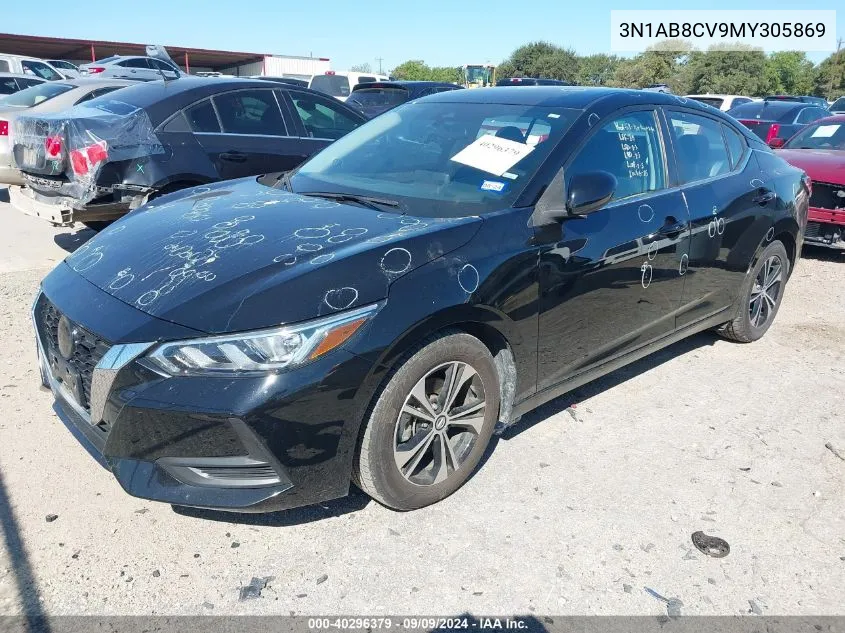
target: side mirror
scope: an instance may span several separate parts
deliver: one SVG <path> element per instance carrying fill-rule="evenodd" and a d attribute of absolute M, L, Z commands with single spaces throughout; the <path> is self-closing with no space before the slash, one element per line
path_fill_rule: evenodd
<path fill-rule="evenodd" d="M 775 149 L 783 147 L 785 143 L 785 139 L 778 137 L 776 137 L 771 139 L 768 143 L 769 147 Z"/>
<path fill-rule="evenodd" d="M 617 180 L 613 175 L 605 171 L 595 171 L 574 175 L 569 182 L 566 200 L 566 209 L 570 216 L 577 216 L 589 214 L 605 206 L 612 198 L 617 186 Z"/>

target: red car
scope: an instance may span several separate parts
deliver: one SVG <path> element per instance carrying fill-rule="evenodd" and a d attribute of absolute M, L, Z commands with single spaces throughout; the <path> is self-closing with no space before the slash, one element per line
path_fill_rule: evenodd
<path fill-rule="evenodd" d="M 812 180 L 812 188 L 808 222 L 804 238 L 805 242 L 834 248 L 845 249 L 845 114 L 820 119 L 805 127 L 787 141 L 777 153 L 791 164 L 804 170 Z"/>

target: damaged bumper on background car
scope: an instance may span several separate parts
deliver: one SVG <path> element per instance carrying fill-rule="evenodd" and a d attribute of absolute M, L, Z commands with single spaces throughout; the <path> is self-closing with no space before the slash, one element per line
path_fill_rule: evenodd
<path fill-rule="evenodd" d="M 57 225 L 68 225 L 77 222 L 89 222 L 112 221 L 121 217 L 131 210 L 145 203 L 148 197 L 154 190 L 147 187 L 137 187 L 130 189 L 131 185 L 124 188 L 114 187 L 104 187 L 98 190 L 98 197 L 86 204 L 72 206 L 66 198 L 45 195 L 28 186 L 13 186 L 9 187 L 10 203 L 24 214 L 43 219 Z M 27 183 L 33 181 L 34 177 L 26 176 Z"/>
<path fill-rule="evenodd" d="M 107 221 L 116 219 L 145 202 L 154 189 L 145 168 L 151 159 L 164 156 L 167 152 L 153 132 L 153 127 L 145 111 L 121 102 L 111 101 L 96 106 L 79 106 L 57 115 L 21 116 L 15 122 L 13 162 L 20 169 L 25 186 L 16 187 L 10 194 L 12 203 L 24 213 L 45 219 L 57 224 L 66 224 L 76 221 Z"/>

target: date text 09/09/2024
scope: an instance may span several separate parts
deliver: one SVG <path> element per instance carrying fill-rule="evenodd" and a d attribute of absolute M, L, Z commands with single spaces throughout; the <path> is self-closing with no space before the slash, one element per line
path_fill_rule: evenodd
<path fill-rule="evenodd" d="M 323 630 L 334 629 L 338 630 L 377 629 L 387 630 L 394 629 L 415 631 L 423 630 L 525 630 L 529 628 L 529 622 L 516 618 L 480 617 L 404 617 L 400 618 L 382 617 L 357 617 L 341 618 L 309 618 L 308 623 L 309 630 Z"/>

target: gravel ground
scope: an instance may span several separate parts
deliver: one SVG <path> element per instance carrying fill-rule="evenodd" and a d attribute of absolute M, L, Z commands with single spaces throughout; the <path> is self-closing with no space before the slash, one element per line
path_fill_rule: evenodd
<path fill-rule="evenodd" d="M 29 310 L 39 280 L 70 250 L 92 233 L 53 228 L 0 202 L 0 311 L 5 343 L 0 361 L 0 515 L 4 540 L 0 553 L 0 614 L 456 614 L 460 613 L 537 614 L 710 614 L 845 615 L 845 459 L 845 406 L 845 256 L 814 249 L 799 263 L 774 326 L 763 340 L 753 345 L 732 344 L 707 333 L 680 343 L 544 406 L 496 441 L 482 469 L 462 490 L 438 505 L 411 513 L 394 513 L 358 494 L 320 506 L 256 517 L 177 509 L 130 497 L 83 450 L 52 413 L 50 394 L 39 388 Z M 698 530 L 727 539 L 732 549 L 726 558 L 708 558 L 693 547 L 690 536 Z"/>

